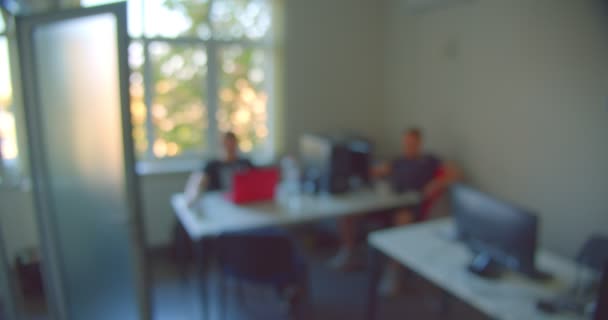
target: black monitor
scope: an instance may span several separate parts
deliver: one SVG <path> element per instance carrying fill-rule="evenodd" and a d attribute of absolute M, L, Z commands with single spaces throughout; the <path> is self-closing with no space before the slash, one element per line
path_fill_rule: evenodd
<path fill-rule="evenodd" d="M 359 186 L 371 184 L 371 178 L 370 169 L 372 165 L 372 145 L 368 140 L 361 138 L 351 138 L 346 144 L 350 159 L 349 162 L 349 177 L 351 186 Z"/>
<path fill-rule="evenodd" d="M 481 276 L 492 277 L 499 276 L 503 268 L 514 270 L 535 278 L 545 278 L 547 275 L 537 271 L 535 267 L 535 255 L 537 240 L 538 217 L 527 210 L 508 204 L 467 186 L 459 184 L 452 187 L 451 192 L 453 212 L 459 236 L 476 255 L 468 269 Z"/>
<path fill-rule="evenodd" d="M 351 136 L 331 136 L 311 134 L 306 134 L 300 137 L 300 159 L 303 175 L 305 190 L 317 192 L 321 191 L 336 194 L 345 192 L 368 184 L 371 180 L 369 176 L 369 170 L 371 162 L 371 143 L 364 139 Z"/>

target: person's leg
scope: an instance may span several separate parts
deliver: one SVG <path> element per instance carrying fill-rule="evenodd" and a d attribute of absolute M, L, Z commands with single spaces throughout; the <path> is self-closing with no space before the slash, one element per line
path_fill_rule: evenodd
<path fill-rule="evenodd" d="M 338 221 L 338 225 L 340 236 L 341 245 L 344 249 L 352 251 L 355 249 L 356 243 L 356 218 L 351 216 L 352 217 L 347 217 L 343 218 Z"/>
<path fill-rule="evenodd" d="M 395 226 L 399 226 L 406 225 L 412 223 L 416 220 L 416 215 L 413 209 L 408 208 L 404 208 L 397 211 L 393 219 L 393 222 Z"/>
<path fill-rule="evenodd" d="M 330 261 L 330 265 L 334 268 L 348 271 L 357 268 L 355 253 L 357 242 L 357 218 L 350 216 L 338 220 L 338 229 L 340 241 L 340 247 L 335 257 Z"/>
<path fill-rule="evenodd" d="M 389 260 L 383 273 L 379 287 L 379 293 L 384 296 L 394 296 L 398 294 L 401 289 L 401 279 L 402 281 L 401 271 L 399 263 L 393 260 Z M 396 226 L 406 225 L 415 222 L 416 218 L 415 211 L 409 208 L 401 209 L 396 212 L 393 218 L 393 224 Z"/>

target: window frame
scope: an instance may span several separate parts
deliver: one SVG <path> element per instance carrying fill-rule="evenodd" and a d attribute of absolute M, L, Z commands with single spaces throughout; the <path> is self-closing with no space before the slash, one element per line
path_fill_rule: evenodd
<path fill-rule="evenodd" d="M 0 188 L 8 188 L 10 189 L 18 187 L 22 182 L 22 173 L 21 162 L 23 158 L 19 134 L 16 126 L 15 130 L 16 130 L 15 134 L 17 139 L 17 157 L 8 162 L 4 157 L 0 158 Z M 17 90 L 16 83 L 16 79 L 14 74 L 15 68 L 11 61 L 12 54 L 11 53 L 12 48 L 11 43 L 10 23 L 8 14 L 2 9 L 0 9 L 0 15 L 4 24 L 4 28 L 0 30 L 0 37 L 5 39 L 7 47 L 7 51 L 9 80 L 12 88 L 11 93 L 11 102 L 9 106 L 9 110 L 13 116 L 17 127 L 18 118 L 16 111 L 16 100 L 15 91 Z"/>
<path fill-rule="evenodd" d="M 263 164 L 270 163 L 276 154 L 275 99 L 275 67 L 276 60 L 274 26 L 275 13 L 271 11 L 272 22 L 268 31 L 268 35 L 258 40 L 252 40 L 245 37 L 232 39 L 219 39 L 210 22 L 211 35 L 208 39 L 188 35 L 172 37 L 156 36 L 146 36 L 145 1 L 141 1 L 141 35 L 136 36 L 128 35 L 129 43 L 141 43 L 143 60 L 142 69 L 144 94 L 143 98 L 146 111 L 145 125 L 146 137 L 148 144 L 145 152 L 137 157 L 137 170 L 139 174 L 167 173 L 192 170 L 201 167 L 201 161 L 219 155 L 219 133 L 218 122 L 215 115 L 220 107 L 219 96 L 221 71 L 219 53 L 222 48 L 236 45 L 245 48 L 254 48 L 264 50 L 270 58 L 267 69 L 266 90 L 268 95 L 266 124 L 268 129 L 268 134 L 263 151 L 259 150 L 247 153 L 256 162 Z M 203 98 L 207 109 L 208 125 L 204 133 L 207 147 L 200 152 L 188 151 L 175 156 L 158 158 L 154 155 L 153 147 L 156 136 L 154 125 L 150 110 L 155 97 L 153 69 L 149 46 L 155 42 L 165 43 L 171 46 L 202 46 L 207 54 L 207 72 L 205 80 L 206 84 L 201 84 L 201 88 L 206 85 L 207 89 L 207 96 Z M 276 10 L 272 0 L 269 0 L 272 11 Z M 209 0 L 209 6 L 212 7 L 215 0 Z M 207 17 L 209 21 L 211 10 L 208 10 Z"/>
<path fill-rule="evenodd" d="M 5 20 L 4 11 L 0 11 L 0 20 L 1 18 L 4 25 L 4 29 L 0 29 L 0 39 L 4 38 L 7 44 L 7 51 L 8 49 L 8 39 L 6 22 Z M 1 160 L 0 167 L 0 183 L 1 185 L 3 181 L 6 174 L 5 160 L 6 160 L 3 155 L 1 150 L 0 151 L 0 162 Z M 12 82 L 12 78 L 9 74 L 9 78 Z M 8 63 L 10 67 L 10 65 L 10 57 Z M 11 98 L 11 104 L 13 104 L 13 100 Z M 10 68 L 9 69 L 8 71 L 10 75 Z M 0 147 L 1 148 L 1 144 Z"/>
<path fill-rule="evenodd" d="M 0 29 L 0 36 L 6 36 L 7 30 L 7 25 L 5 12 L 1 7 L 0 9 L 0 19 L 3 23 L 3 27 L 4 28 Z"/>

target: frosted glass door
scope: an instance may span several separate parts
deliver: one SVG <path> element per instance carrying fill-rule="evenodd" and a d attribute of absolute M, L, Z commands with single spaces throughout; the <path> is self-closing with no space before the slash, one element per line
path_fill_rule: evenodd
<path fill-rule="evenodd" d="M 57 306 L 53 312 L 64 319 L 141 319 L 145 313 L 142 254 L 137 189 L 129 121 L 126 60 L 125 3 L 89 9 L 80 9 L 46 16 L 23 18 L 19 21 L 19 36 L 24 74 L 24 84 L 34 183 L 44 251 L 43 260 L 50 289 L 50 304 Z"/>

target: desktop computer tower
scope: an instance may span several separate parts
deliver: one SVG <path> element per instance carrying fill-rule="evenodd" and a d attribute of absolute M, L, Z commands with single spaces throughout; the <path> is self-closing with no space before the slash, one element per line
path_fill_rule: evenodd
<path fill-rule="evenodd" d="M 369 183 L 370 179 L 368 172 L 371 164 L 371 144 L 368 140 L 354 136 L 340 136 L 316 135 L 308 134 L 301 137 L 300 142 L 300 155 L 303 172 L 303 179 L 304 189 L 308 192 L 326 192 L 332 194 L 341 194 L 360 187 Z"/>

